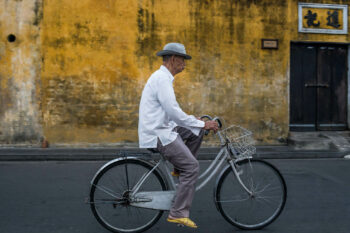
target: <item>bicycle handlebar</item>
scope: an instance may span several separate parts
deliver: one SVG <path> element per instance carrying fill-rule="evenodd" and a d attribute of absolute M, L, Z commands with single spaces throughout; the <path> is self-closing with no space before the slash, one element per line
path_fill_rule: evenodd
<path fill-rule="evenodd" d="M 221 121 L 219 117 L 215 117 L 213 120 L 213 121 L 217 121 L 218 125 L 219 128 L 223 128 L 221 127 L 223 126 Z"/>
<path fill-rule="evenodd" d="M 201 119 L 203 119 L 208 118 L 210 120 L 214 119 L 210 116 L 208 115 L 204 115 L 199 118 Z"/>

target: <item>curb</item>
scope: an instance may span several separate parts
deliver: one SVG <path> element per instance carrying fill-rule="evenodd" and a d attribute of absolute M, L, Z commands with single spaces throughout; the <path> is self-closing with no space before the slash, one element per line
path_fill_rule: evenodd
<path fill-rule="evenodd" d="M 38 148 L 0 148 L 0 161 L 78 161 L 85 160 L 89 161 L 100 160 L 110 160 L 124 155 L 123 154 L 135 156 L 153 157 L 151 152 L 150 152 L 145 149 L 133 148 L 44 148 L 46 149 Z M 253 157 L 265 159 L 309 159 L 340 158 L 344 158 L 344 156 L 349 154 L 349 151 L 323 150 L 296 150 L 287 146 L 257 146 L 257 154 Z M 214 159 L 220 148 L 200 148 L 198 158 L 200 160 L 209 160 Z"/>

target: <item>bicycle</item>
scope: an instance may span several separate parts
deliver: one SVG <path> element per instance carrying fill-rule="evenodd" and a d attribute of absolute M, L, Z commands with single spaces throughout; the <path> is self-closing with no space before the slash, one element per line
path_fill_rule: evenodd
<path fill-rule="evenodd" d="M 242 127 L 233 125 L 222 130 L 222 121 L 218 118 L 213 118 L 218 122 L 220 129 L 217 133 L 220 140 L 221 148 L 219 152 L 208 168 L 199 176 L 198 180 L 204 180 L 196 187 L 196 191 L 204 187 L 220 169 L 225 161 L 229 163 L 219 173 L 214 189 L 214 201 L 219 212 L 228 222 L 239 228 L 249 230 L 262 228 L 273 222 L 281 213 L 286 202 L 287 190 L 284 179 L 276 167 L 265 161 L 252 158 L 256 151 L 253 144 L 252 133 Z M 171 174 L 168 163 L 161 154 L 158 161 L 152 161 L 143 154 L 136 156 L 124 156 L 110 161 L 100 168 L 91 181 L 90 194 L 88 202 L 95 217 L 102 226 L 111 231 L 120 233 L 145 231 L 154 225 L 160 218 L 164 211 L 170 210 L 176 187 L 175 179 Z M 209 115 L 201 117 L 212 120 Z M 156 151 L 150 149 L 154 155 Z"/>

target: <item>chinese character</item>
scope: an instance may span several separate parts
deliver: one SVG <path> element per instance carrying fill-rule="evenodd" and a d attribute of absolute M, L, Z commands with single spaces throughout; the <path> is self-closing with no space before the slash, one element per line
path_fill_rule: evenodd
<path fill-rule="evenodd" d="M 339 21 L 338 19 L 338 15 L 339 17 L 338 11 L 334 11 L 332 14 L 329 10 L 328 13 L 327 21 L 328 21 L 327 25 L 337 28 L 340 27 Z"/>
<path fill-rule="evenodd" d="M 310 11 L 309 9 L 308 12 L 306 16 L 303 17 L 306 19 L 307 19 L 307 24 L 309 27 L 312 26 L 318 27 L 320 25 L 320 21 L 318 21 L 318 23 L 313 22 L 315 21 L 317 17 L 317 13 L 312 13 L 311 9 Z"/>

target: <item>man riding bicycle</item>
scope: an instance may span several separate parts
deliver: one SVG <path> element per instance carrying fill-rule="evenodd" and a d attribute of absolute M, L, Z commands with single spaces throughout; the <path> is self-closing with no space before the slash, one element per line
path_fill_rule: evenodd
<path fill-rule="evenodd" d="M 200 147 L 202 141 L 204 129 L 218 131 L 218 124 L 214 121 L 202 121 L 191 115 L 186 114 L 182 110 L 177 102 L 173 87 L 174 76 L 183 71 L 185 67 L 185 59 L 192 59 L 186 52 L 184 45 L 177 43 L 169 43 L 164 46 L 163 50 L 158 52 L 157 56 L 163 56 L 163 65 L 150 76 L 143 90 L 140 103 L 139 114 L 139 124 L 138 128 L 139 144 L 140 148 L 157 148 L 160 153 L 174 165 L 174 170 L 171 175 L 180 177 L 173 203 L 167 221 L 184 225 L 194 228 L 197 228 L 196 224 L 189 219 L 189 212 L 192 202 L 199 171 L 199 164 L 196 158 L 197 152 Z"/>

